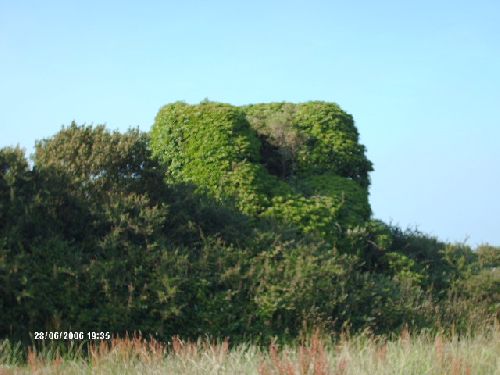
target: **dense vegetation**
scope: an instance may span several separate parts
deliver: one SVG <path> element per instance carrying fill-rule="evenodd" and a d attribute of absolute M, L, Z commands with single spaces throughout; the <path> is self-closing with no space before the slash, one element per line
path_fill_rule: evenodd
<path fill-rule="evenodd" d="M 376 333 L 399 331 L 405 325 L 412 329 L 451 329 L 464 331 L 500 315 L 500 248 L 486 245 L 474 250 L 464 244 L 448 244 L 414 230 L 404 230 L 373 219 L 368 201 L 369 173 L 373 169 L 358 138 L 353 119 L 335 104 L 321 102 L 260 104 L 241 107 L 205 101 L 196 106 L 175 102 L 160 109 L 150 135 L 133 129 L 125 133 L 111 132 L 101 126 L 80 126 L 73 123 L 50 138 L 37 142 L 32 166 L 19 148 L 2 148 L 0 154 L 0 336 L 26 340 L 34 331 L 108 331 L 118 334 L 137 330 L 163 340 L 177 334 L 189 339 L 204 335 L 262 342 L 277 334 L 284 341 L 298 337 L 304 331 L 318 326 L 328 332 L 371 330 Z"/>

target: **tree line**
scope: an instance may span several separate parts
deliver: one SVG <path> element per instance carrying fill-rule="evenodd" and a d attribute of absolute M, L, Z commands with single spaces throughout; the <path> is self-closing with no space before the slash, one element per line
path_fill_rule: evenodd
<path fill-rule="evenodd" d="M 262 342 L 276 335 L 285 340 L 297 338 L 308 327 L 320 327 L 328 332 L 370 330 L 376 333 L 391 333 L 407 326 L 413 329 L 445 329 L 466 330 L 499 316 L 500 305 L 500 248 L 484 244 L 475 250 L 464 244 L 449 244 L 415 230 L 404 230 L 373 218 L 368 199 L 369 173 L 373 170 L 351 116 L 335 104 L 322 102 L 258 104 L 240 107 L 206 101 L 199 104 L 171 103 L 160 109 L 150 133 L 132 129 L 122 133 L 97 126 L 70 124 L 51 137 L 37 142 L 31 164 L 20 148 L 4 147 L 0 153 L 0 336 L 27 340 L 30 332 L 47 330 L 110 331 L 119 335 L 136 330 L 165 340 L 175 334 L 189 339 L 204 335 Z"/>

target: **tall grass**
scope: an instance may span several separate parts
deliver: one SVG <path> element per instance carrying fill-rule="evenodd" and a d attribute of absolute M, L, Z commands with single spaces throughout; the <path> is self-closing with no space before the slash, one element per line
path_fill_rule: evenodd
<path fill-rule="evenodd" d="M 139 336 L 115 339 L 98 343 L 65 345 L 53 344 L 41 345 L 37 350 L 33 347 L 24 350 L 19 344 L 13 344 L 6 340 L 0 343 L 0 374 L 134 374 L 217 374 L 310 375 L 387 374 L 468 374 L 500 374 L 500 328 L 495 324 L 472 336 L 449 336 L 426 333 L 411 335 L 406 329 L 398 336 L 391 338 L 377 337 L 367 334 L 350 337 L 346 335 L 334 340 L 315 333 L 302 343 L 281 347 L 274 342 L 266 349 L 251 344 L 231 347 L 228 341 L 211 342 L 207 340 L 187 342 L 175 337 L 167 344 L 150 339 L 145 339 Z"/>

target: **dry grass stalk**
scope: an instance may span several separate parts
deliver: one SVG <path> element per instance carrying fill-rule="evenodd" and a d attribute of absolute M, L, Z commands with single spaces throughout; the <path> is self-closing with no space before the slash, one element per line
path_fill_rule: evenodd
<path fill-rule="evenodd" d="M 407 326 L 405 325 L 402 330 L 400 336 L 400 340 L 403 346 L 406 350 L 409 350 L 411 346 L 411 335 Z"/>
<path fill-rule="evenodd" d="M 383 344 L 379 346 L 376 350 L 375 357 L 378 364 L 381 365 L 385 363 L 387 358 L 388 345 L 385 341 Z"/>
<path fill-rule="evenodd" d="M 205 351 L 210 352 L 215 359 L 216 357 L 218 361 L 221 362 L 224 360 L 229 352 L 229 342 L 228 338 L 225 338 L 225 339 L 220 345 L 216 343 L 212 344 L 208 342 L 205 343 Z"/>
<path fill-rule="evenodd" d="M 280 353 L 278 349 L 278 345 L 272 341 L 269 347 L 269 351 L 270 361 L 262 361 L 259 366 L 259 374 L 262 375 L 295 375 L 297 374 L 294 368 L 293 364 L 289 359 L 287 355 L 282 352 Z"/>
<path fill-rule="evenodd" d="M 347 373 L 349 362 L 347 358 L 341 358 L 337 366 L 336 370 L 335 375 L 346 375 Z"/>
<path fill-rule="evenodd" d="M 198 354 L 198 344 L 189 341 L 185 341 L 181 340 L 177 335 L 172 338 L 172 348 L 175 355 L 184 358 L 195 358 Z"/>
<path fill-rule="evenodd" d="M 312 359 L 310 355 L 309 356 L 309 351 L 306 346 L 301 345 L 299 348 L 299 366 L 300 374 L 308 374 L 310 367 L 311 369 L 312 363 Z"/>
<path fill-rule="evenodd" d="M 330 373 L 329 368 L 328 361 L 324 345 L 319 336 L 319 332 L 317 330 L 313 336 L 312 335 L 311 342 L 311 353 L 312 361 L 314 365 L 314 370 L 313 375 L 326 375 Z"/>
<path fill-rule="evenodd" d="M 51 364 L 54 369 L 56 374 L 59 374 L 60 372 L 61 365 L 62 365 L 64 361 L 63 360 L 58 352 L 52 362 L 52 364 Z"/>
<path fill-rule="evenodd" d="M 301 344 L 298 349 L 298 361 L 293 361 L 284 351 L 280 352 L 276 343 L 271 343 L 269 349 L 270 363 L 262 362 L 259 367 L 259 373 L 262 375 L 274 374 L 283 375 L 327 375 L 331 373 L 329 367 L 326 350 L 318 332 L 315 332 L 307 345 Z"/>
<path fill-rule="evenodd" d="M 462 361 L 458 358 L 454 358 L 452 359 L 451 370 L 451 374 L 454 375 L 461 375 L 462 373 Z"/>
<path fill-rule="evenodd" d="M 35 374 L 39 373 L 41 370 L 45 365 L 45 363 L 42 357 L 38 355 L 37 350 L 33 347 L 28 347 L 27 355 L 27 359 L 28 365 L 32 373 Z"/>
<path fill-rule="evenodd" d="M 437 359 L 438 362 L 441 368 L 444 362 L 444 346 L 442 338 L 439 334 L 435 337 L 435 341 L 434 346 Z"/>
<path fill-rule="evenodd" d="M 143 339 L 141 335 L 137 335 L 132 337 L 127 336 L 124 338 L 113 338 L 110 342 L 106 341 L 102 341 L 98 343 L 90 343 L 89 348 L 89 354 L 92 366 L 97 367 L 101 365 L 103 361 L 113 357 L 123 362 L 135 361 L 136 360 L 148 364 L 162 361 L 166 354 L 166 347 L 153 338 L 148 339 L 150 340 Z"/>

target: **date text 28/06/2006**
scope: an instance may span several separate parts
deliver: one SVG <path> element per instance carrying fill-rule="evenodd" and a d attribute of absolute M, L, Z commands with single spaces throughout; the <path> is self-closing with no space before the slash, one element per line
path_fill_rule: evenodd
<path fill-rule="evenodd" d="M 37 340 L 110 340 L 111 336 L 110 332 L 98 332 L 68 331 L 70 332 L 62 331 L 46 331 L 44 332 L 34 332 L 34 339 Z"/>

